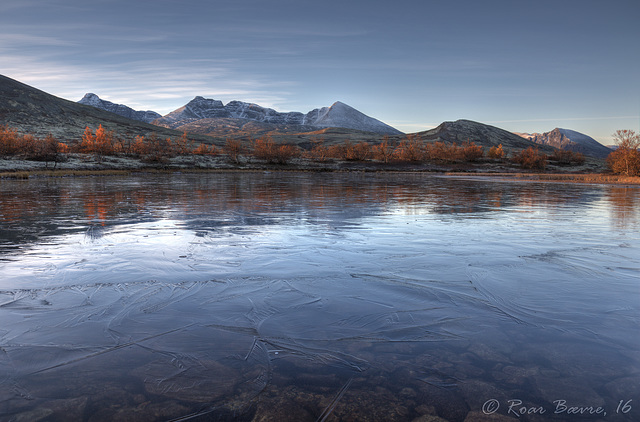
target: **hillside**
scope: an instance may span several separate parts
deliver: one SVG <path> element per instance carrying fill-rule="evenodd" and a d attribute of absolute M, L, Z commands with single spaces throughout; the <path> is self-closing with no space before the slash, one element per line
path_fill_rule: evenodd
<path fill-rule="evenodd" d="M 21 132 L 43 137 L 50 133 L 61 141 L 68 141 L 80 139 L 86 127 L 97 128 L 100 124 L 107 130 L 111 130 L 120 136 L 133 137 L 139 135 L 148 135 L 155 132 L 159 137 L 179 137 L 182 133 L 178 131 L 170 130 L 146 123 L 129 119 L 94 107 L 63 99 L 52 95 L 7 77 L 0 75 L 0 124 L 15 128 Z M 210 142 L 209 137 L 195 136 L 193 138 L 203 141 Z"/>
<path fill-rule="evenodd" d="M 298 112 L 280 112 L 254 104 L 240 101 L 231 101 L 225 105 L 221 101 L 197 96 L 187 104 L 152 122 L 157 125 L 169 128 L 219 136 L 223 133 L 232 137 L 245 136 L 256 137 L 269 132 L 280 133 L 305 132 L 332 127 L 357 130 L 384 135 L 401 135 L 402 132 L 343 103 L 335 102 L 332 106 L 315 109 L 305 114 Z M 246 126 L 253 121 L 254 124 Z"/>
<path fill-rule="evenodd" d="M 421 139 L 428 141 L 440 141 L 452 143 L 462 144 L 466 142 L 473 142 L 478 145 L 488 148 L 495 146 L 502 145 L 505 150 L 521 150 L 526 149 L 532 146 L 538 147 L 540 151 L 547 153 L 552 153 L 555 148 L 549 146 L 537 145 L 531 141 L 505 130 L 492 126 L 468 120 L 459 120 L 452 122 L 444 122 L 436 128 L 415 134 Z"/>
<path fill-rule="evenodd" d="M 581 153 L 588 156 L 599 158 L 606 158 L 612 150 L 596 141 L 596 140 L 586 135 L 579 132 L 567 129 L 556 128 L 549 132 L 529 134 L 517 134 L 527 139 L 541 145 L 547 145 L 562 149 Z"/>

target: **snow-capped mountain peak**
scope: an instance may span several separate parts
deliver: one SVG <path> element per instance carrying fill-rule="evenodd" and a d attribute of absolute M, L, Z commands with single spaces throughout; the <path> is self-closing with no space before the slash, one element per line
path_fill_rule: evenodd
<path fill-rule="evenodd" d="M 332 106 L 315 109 L 305 114 L 298 112 L 279 112 L 270 108 L 266 108 L 256 104 L 239 101 L 231 101 L 225 105 L 220 101 L 197 96 L 184 106 L 153 122 L 164 127 L 175 128 L 201 119 L 224 118 L 243 119 L 277 125 L 295 125 L 319 128 L 338 127 L 394 135 L 403 133 L 378 120 L 370 117 L 339 101 L 335 102 Z"/>
<path fill-rule="evenodd" d="M 149 123 L 162 116 L 160 114 L 152 111 L 137 111 L 127 106 L 100 99 L 95 93 L 87 93 L 78 103 L 98 108 L 128 118 Z"/>

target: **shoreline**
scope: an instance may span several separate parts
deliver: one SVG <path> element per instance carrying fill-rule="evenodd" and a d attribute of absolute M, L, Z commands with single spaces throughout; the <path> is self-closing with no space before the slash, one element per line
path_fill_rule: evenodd
<path fill-rule="evenodd" d="M 624 185 L 640 185 L 640 177 L 617 175 L 605 173 L 557 173 L 553 172 L 545 173 L 526 173 L 522 172 L 506 173 L 480 173 L 446 172 L 446 176 L 498 179 L 505 181 L 525 181 L 538 182 L 561 183 L 607 184 Z"/>
<path fill-rule="evenodd" d="M 592 168 L 570 169 L 565 167 L 551 168 L 544 172 L 527 172 L 518 167 L 488 161 L 470 164 L 456 164 L 396 162 L 388 163 L 373 161 L 343 161 L 337 160 L 315 161 L 307 159 L 295 159 L 286 164 L 277 164 L 247 159 L 232 163 L 226 156 L 190 156 L 176 157 L 166 161 L 151 163 L 128 157 L 104 157 L 100 160 L 91 159 L 86 156 L 75 156 L 57 164 L 52 168 L 53 163 L 11 159 L 0 159 L 0 180 L 8 180 L 55 177 L 122 176 L 137 174 L 200 173 L 233 172 L 324 172 L 401 173 L 419 173 L 462 178 L 483 178 L 489 180 L 564 183 L 604 184 L 619 185 L 640 185 L 640 177 L 631 177 L 600 172 Z"/>
<path fill-rule="evenodd" d="M 48 178 L 106 176 L 123 176 L 149 174 L 161 174 L 184 173 L 188 174 L 205 173 L 231 173 L 235 172 L 248 173 L 264 172 L 311 173 L 348 173 L 355 172 L 385 174 L 400 173 L 419 173 L 458 178 L 485 179 L 499 181 L 590 184 L 625 185 L 640 185 L 640 177 L 633 177 L 594 173 L 509 173 L 453 172 L 429 170 L 391 168 L 385 169 L 369 169 L 347 168 L 336 169 L 322 168 L 297 168 L 293 167 L 271 168 L 239 168 L 163 168 L 113 169 L 61 169 L 6 171 L 0 171 L 0 180 L 23 180 L 43 178 Z"/>

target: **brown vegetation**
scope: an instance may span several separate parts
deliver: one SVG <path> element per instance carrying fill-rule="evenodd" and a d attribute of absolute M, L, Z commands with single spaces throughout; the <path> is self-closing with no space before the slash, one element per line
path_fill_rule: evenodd
<path fill-rule="evenodd" d="M 493 146 L 489 149 L 488 156 L 489 158 L 498 160 L 504 158 L 506 155 L 503 149 L 502 144 L 499 144 L 498 147 Z"/>
<path fill-rule="evenodd" d="M 537 148 L 530 147 L 525 150 L 523 150 L 516 154 L 512 157 L 512 161 L 527 169 L 535 169 L 542 170 L 546 167 L 547 157 L 545 154 L 539 152 Z"/>
<path fill-rule="evenodd" d="M 212 156 L 214 155 L 218 155 L 219 153 L 218 149 L 213 145 L 208 145 L 201 143 L 200 145 L 193 150 L 193 153 L 197 155 L 208 155 Z"/>
<path fill-rule="evenodd" d="M 281 164 L 285 164 L 290 160 L 300 154 L 299 148 L 295 146 L 287 144 L 276 144 L 271 138 L 267 137 L 265 138 L 260 138 L 254 141 L 253 150 L 253 156 L 259 159 L 264 160 L 269 163 Z"/>
<path fill-rule="evenodd" d="M 640 176 L 640 151 L 637 150 L 640 145 L 640 134 L 636 134 L 633 130 L 619 130 L 614 133 L 613 138 L 617 146 L 616 150 L 609 154 L 607 158 L 607 163 L 611 171 L 616 174 L 621 174 L 627 176 Z"/>
<path fill-rule="evenodd" d="M 311 149 L 303 154 L 304 158 L 310 159 L 314 161 L 322 162 L 326 161 L 329 157 L 329 149 L 324 145 L 324 141 L 321 139 L 312 139 L 311 143 L 312 145 Z"/>
<path fill-rule="evenodd" d="M 16 156 L 35 161 L 53 162 L 55 167 L 56 163 L 64 160 L 64 156 L 69 150 L 67 145 L 58 141 L 50 134 L 43 139 L 37 138 L 30 134 L 24 135 L 18 134 L 17 130 L 4 126 L 0 126 L 0 157 Z"/>
<path fill-rule="evenodd" d="M 240 159 L 244 152 L 244 148 L 242 144 L 239 140 L 227 139 L 225 145 L 223 149 L 224 154 L 226 154 L 230 161 L 236 164 L 240 163 Z"/>
<path fill-rule="evenodd" d="M 257 160 L 276 165 L 287 165 L 295 158 L 299 157 L 318 162 L 333 160 L 354 162 L 403 163 L 435 163 L 458 164 L 478 162 L 507 162 L 507 155 L 501 145 L 491 147 L 486 154 L 483 147 L 471 141 L 466 142 L 462 145 L 440 141 L 425 141 L 416 134 L 410 134 L 395 142 L 387 136 L 378 145 L 362 141 L 353 144 L 350 140 L 328 146 L 320 139 L 313 139 L 305 150 L 298 146 L 274 141 L 269 135 L 250 142 L 237 139 L 227 139 L 223 147 L 201 143 L 196 147 L 189 139 L 186 132 L 181 137 L 164 139 L 153 133 L 148 136 L 136 136 L 132 139 L 115 134 L 99 125 L 95 132 L 90 127 L 86 128 L 80 140 L 67 140 L 68 145 L 57 141 L 51 135 L 42 140 L 29 135 L 21 135 L 14 129 L 0 126 L 0 157 L 16 156 L 32 160 L 41 160 L 54 163 L 63 160 L 67 153 L 75 153 L 102 161 L 105 156 L 124 156 L 135 157 L 147 163 L 166 163 L 170 158 L 189 155 L 213 156 L 223 154 L 231 162 L 235 164 Z M 560 165 L 581 165 L 586 160 L 582 154 L 559 150 L 549 157 L 531 147 L 512 156 L 510 161 L 528 169 L 544 169 L 548 160 Z M 613 153 L 610 163 L 612 170 L 631 175 L 640 164 L 636 145 L 627 140 L 622 142 L 618 154 L 626 154 L 624 160 Z M 619 168 L 623 162 L 624 169 Z"/>
<path fill-rule="evenodd" d="M 389 142 L 389 137 L 385 136 L 380 144 L 374 145 L 372 148 L 372 153 L 373 159 L 387 163 L 392 159 L 394 152 L 394 148 Z"/>
<path fill-rule="evenodd" d="M 549 156 L 548 159 L 555 162 L 560 165 L 583 165 L 586 159 L 584 155 L 578 152 L 574 152 L 569 150 L 555 150 L 552 155 Z"/>

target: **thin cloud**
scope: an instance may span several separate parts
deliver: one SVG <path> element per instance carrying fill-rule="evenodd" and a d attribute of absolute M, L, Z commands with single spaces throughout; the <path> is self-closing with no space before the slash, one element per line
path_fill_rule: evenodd
<path fill-rule="evenodd" d="M 43 46 L 72 47 L 79 44 L 70 40 L 53 37 L 37 36 L 36 35 L 12 33 L 4 33 L 0 35 L 0 45 L 3 44 L 8 47 L 19 48 L 23 48 L 26 46 Z"/>
<path fill-rule="evenodd" d="M 508 120 L 488 121 L 485 123 L 492 123 L 490 124 L 501 123 L 516 123 L 539 122 L 562 121 L 578 121 L 601 120 L 609 120 L 632 119 L 636 119 L 640 118 L 640 114 L 635 116 L 610 116 L 588 117 L 578 117 L 556 118 L 546 118 L 530 119 Z"/>

